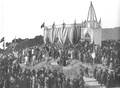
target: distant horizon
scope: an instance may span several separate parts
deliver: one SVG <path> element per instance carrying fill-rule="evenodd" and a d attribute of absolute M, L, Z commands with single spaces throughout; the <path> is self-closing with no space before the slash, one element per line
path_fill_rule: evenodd
<path fill-rule="evenodd" d="M 40 36 L 41 35 L 42 36 L 44 37 L 44 35 L 41 35 L 41 34 L 40 35 L 36 35 L 36 36 L 30 38 L 20 38 L 19 36 L 18 38 L 15 39 L 19 39 L 19 38 L 21 39 L 32 39 L 35 38 L 36 36 Z M 119 27 L 113 27 L 113 28 L 102 28 L 102 29 L 114 29 L 114 28 L 120 28 L 120 26 Z M 12 39 L 10 42 L 8 42 L 9 43 L 12 42 L 12 40 L 14 40 L 15 38 Z M 49 26 L 51 26 L 50 24 Z M 62 24 L 61 24 L 62 25 Z M 42 29 L 43 30 L 43 29 Z M 7 43 L 7 42 L 6 43 Z"/>
<path fill-rule="evenodd" d="M 37 35 L 31 38 L 26 37 L 28 38 L 20 38 L 21 37 L 17 38 L 16 39 L 20 39 L 19 38 L 23 40 L 26 41 L 26 39 L 33 39 L 37 36 L 43 36 L 44 38 L 44 35 Z M 104 30 L 109 29 L 107 30 L 113 29 L 114 31 L 115 28 L 119 28 L 120 30 L 120 27 L 115 27 L 113 28 L 102 28 L 103 30 L 106 29 Z M 3 43 L 3 41 L 1 44 L 0 42 L 1 47 L 0 45 L 0 49 L 4 50 L 3 49 L 3 45 L 2 47 Z M 14 37 L 10 42 L 4 42 L 6 43 L 11 43 L 13 42 L 11 41 L 15 39 Z M 78 22 L 78 24 L 79 24 L 79 23 Z M 56 23 L 56 25 L 57 25 L 57 24 Z M 0 40 L 1 40 L 1 39 L 0 38 Z"/>

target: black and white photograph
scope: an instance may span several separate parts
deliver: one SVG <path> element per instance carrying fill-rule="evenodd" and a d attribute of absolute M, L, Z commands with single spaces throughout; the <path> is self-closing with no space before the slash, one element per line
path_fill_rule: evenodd
<path fill-rule="evenodd" d="M 120 88 L 120 0 L 0 0 L 0 88 Z"/>

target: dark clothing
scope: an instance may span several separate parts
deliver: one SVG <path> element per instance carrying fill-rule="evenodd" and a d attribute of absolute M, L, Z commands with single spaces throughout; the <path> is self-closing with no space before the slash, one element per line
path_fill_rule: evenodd
<path fill-rule="evenodd" d="M 25 76 L 23 79 L 23 88 L 27 88 L 27 84 L 26 86 L 27 83 L 27 80 Z"/>
<path fill-rule="evenodd" d="M 93 75 L 96 80 L 96 75 L 97 69 L 95 67 L 94 70 Z"/>
<path fill-rule="evenodd" d="M 23 88 L 23 78 L 21 76 L 19 79 L 19 88 Z"/>
<path fill-rule="evenodd" d="M 101 85 L 104 84 L 105 85 L 106 81 L 105 83 L 106 80 L 106 76 L 105 78 L 106 74 L 103 72 L 101 76 Z"/>
<path fill-rule="evenodd" d="M 55 78 L 54 79 L 54 87 L 52 88 L 58 88 L 58 81 L 57 77 Z"/>
<path fill-rule="evenodd" d="M 10 82 L 8 78 L 5 80 L 5 88 L 9 88 L 10 86 Z"/>
<path fill-rule="evenodd" d="M 79 83 L 80 88 L 84 88 L 84 81 L 85 80 L 81 79 L 80 78 Z"/>
<path fill-rule="evenodd" d="M 88 78 L 88 68 L 86 66 L 85 70 L 85 74 Z"/>
<path fill-rule="evenodd" d="M 79 74 L 79 77 L 83 77 L 84 75 L 83 71 L 81 70 Z"/>
<path fill-rule="evenodd" d="M 35 73 L 36 73 L 34 69 L 32 70 L 32 74 L 35 78 Z"/>
<path fill-rule="evenodd" d="M 18 68 L 16 70 L 17 72 L 16 73 L 18 74 L 20 69 L 20 65 L 18 64 L 16 68 Z"/>
<path fill-rule="evenodd" d="M 50 77 L 47 78 L 49 78 L 47 82 L 48 88 L 52 88 L 51 81 L 52 81 Z"/>
<path fill-rule="evenodd" d="M 106 87 L 109 88 L 111 85 L 111 78 L 109 74 L 107 77 Z"/>
<path fill-rule="evenodd" d="M 27 76 L 26 79 L 26 85 L 27 87 L 25 88 L 30 88 L 30 77 Z"/>
<path fill-rule="evenodd" d="M 41 77 L 40 80 L 40 84 L 43 88 L 44 86 L 44 77 Z"/>
<path fill-rule="evenodd" d="M 31 50 L 27 53 L 29 53 L 29 57 L 28 61 L 31 62 L 32 55 L 32 51 Z"/>
<path fill-rule="evenodd" d="M 16 74 L 17 66 L 16 68 L 16 64 L 13 68 L 13 74 Z"/>
<path fill-rule="evenodd" d="M 116 74 L 113 74 L 112 82 L 112 86 L 113 88 L 116 84 Z"/>
<path fill-rule="evenodd" d="M 96 75 L 97 82 L 99 79 L 99 72 L 97 70 Z"/>
<path fill-rule="evenodd" d="M 71 88 L 70 82 L 66 82 L 65 84 L 65 88 Z"/>
<path fill-rule="evenodd" d="M 0 79 L 0 88 L 3 88 L 4 84 L 4 80 L 2 79 Z"/>
<path fill-rule="evenodd" d="M 72 84 L 72 88 L 79 88 L 79 83 L 77 79 L 73 79 Z"/>
<path fill-rule="evenodd" d="M 101 83 L 101 81 L 102 69 L 100 69 L 99 72 L 98 83 Z"/>

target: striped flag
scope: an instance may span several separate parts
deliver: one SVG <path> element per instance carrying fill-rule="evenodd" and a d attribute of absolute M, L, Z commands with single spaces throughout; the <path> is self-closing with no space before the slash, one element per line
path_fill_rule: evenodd
<path fill-rule="evenodd" d="M 41 30 L 44 26 L 45 28 L 45 22 L 44 21 L 42 25 L 41 26 Z"/>
<path fill-rule="evenodd" d="M 4 41 L 4 36 L 0 41 L 0 43 Z"/>
<path fill-rule="evenodd" d="M 6 47 L 5 38 L 4 36 L 0 41 L 0 43 L 3 42 L 3 49 L 5 50 Z"/>

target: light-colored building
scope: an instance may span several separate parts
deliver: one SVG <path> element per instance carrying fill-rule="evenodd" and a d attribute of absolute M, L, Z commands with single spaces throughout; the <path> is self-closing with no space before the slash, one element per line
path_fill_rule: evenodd
<path fill-rule="evenodd" d="M 102 38 L 102 34 L 101 21 L 101 17 L 99 21 L 98 22 L 97 18 L 93 5 L 91 1 L 91 3 L 89 9 L 87 18 L 84 23 L 81 24 L 84 25 L 81 32 L 81 38 L 89 40 L 88 39 L 91 41 L 92 44 L 93 40 L 95 44 L 100 45 L 101 45 Z M 88 35 L 90 36 L 87 36 Z"/>
<path fill-rule="evenodd" d="M 99 22 L 96 15 L 95 10 L 91 1 L 88 13 L 87 18 L 84 22 L 80 23 L 76 23 L 76 22 L 75 20 L 74 24 L 68 24 L 62 25 L 64 24 L 60 25 L 54 25 L 55 26 L 55 30 L 53 32 L 53 24 L 52 26 L 46 26 L 44 30 L 45 30 L 44 35 L 44 40 L 46 43 L 48 39 L 49 40 L 51 41 L 51 39 L 53 43 L 54 42 L 55 36 L 58 36 L 60 41 L 60 38 L 61 40 L 61 35 L 63 36 L 62 37 L 63 40 L 66 40 L 67 38 L 68 37 L 68 38 L 71 42 L 72 40 L 73 39 L 78 38 L 89 41 L 91 43 L 93 43 L 94 40 L 94 44 L 102 46 L 100 45 L 102 45 L 102 41 L 109 40 L 119 40 L 120 38 L 120 28 L 110 29 L 102 29 L 101 24 L 101 19 L 100 17 Z M 63 34 L 60 35 L 59 34 L 62 32 L 54 32 L 56 29 L 57 31 L 62 30 L 63 32 L 64 26 L 68 31 L 72 29 L 73 30 L 75 26 L 77 29 L 77 31 L 72 31 L 75 33 L 70 32 L 70 34 L 69 33 L 66 33 L 66 34 L 66 37 L 67 35 L 66 39 L 65 37 L 64 39 L 63 35 L 65 35 L 65 34 Z M 57 33 L 58 35 L 54 35 Z M 71 35 L 72 35 L 72 37 L 70 36 Z M 46 29 L 47 27 L 47 31 Z M 81 33 L 78 33 L 79 32 Z"/>
<path fill-rule="evenodd" d="M 111 40 L 120 40 L 120 27 L 112 28 L 104 28 L 104 30 L 101 26 L 101 17 L 99 21 L 97 21 L 97 17 L 93 6 L 91 1 L 91 4 L 89 8 L 87 19 L 82 25 L 84 25 L 84 28 L 82 29 L 83 31 L 86 30 L 90 31 L 88 30 L 93 31 L 88 33 L 90 35 L 89 40 L 90 38 L 92 42 L 93 40 L 95 44 L 102 45 L 102 41 Z M 87 39 L 83 33 L 80 34 L 84 36 L 81 38 Z"/>

